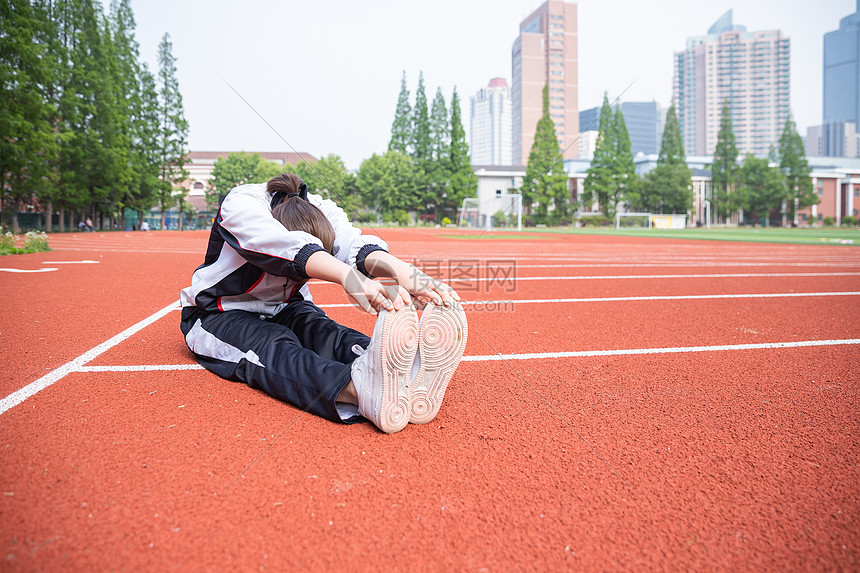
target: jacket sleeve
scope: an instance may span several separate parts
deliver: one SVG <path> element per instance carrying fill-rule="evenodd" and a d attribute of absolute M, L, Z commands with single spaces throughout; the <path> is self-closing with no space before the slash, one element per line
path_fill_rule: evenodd
<path fill-rule="evenodd" d="M 388 252 L 388 245 L 381 238 L 371 235 L 363 235 L 360 229 L 351 224 L 347 215 L 337 204 L 316 194 L 309 194 L 308 199 L 311 203 L 321 209 L 332 225 L 335 233 L 334 256 L 343 262 L 355 267 L 366 276 L 371 277 L 364 265 L 367 255 L 375 251 L 380 250 Z"/>
<path fill-rule="evenodd" d="M 305 270 L 306 261 L 313 253 L 324 249 L 320 240 L 312 235 L 301 231 L 288 231 L 272 216 L 268 195 L 265 190 L 265 184 L 249 184 L 235 188 L 227 195 L 222 204 L 216 221 L 220 235 L 238 254 L 252 264 L 273 275 L 287 277 L 294 280 L 303 280 L 309 278 Z"/>

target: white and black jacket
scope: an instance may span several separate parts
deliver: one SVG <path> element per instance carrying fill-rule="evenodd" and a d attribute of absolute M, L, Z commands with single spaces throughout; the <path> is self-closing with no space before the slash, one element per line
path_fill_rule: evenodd
<path fill-rule="evenodd" d="M 272 317 L 285 307 L 287 302 L 297 291 L 307 300 L 312 300 L 307 285 L 302 283 L 309 278 L 305 270 L 306 261 L 313 253 L 324 249 L 319 238 L 301 231 L 288 231 L 271 214 L 272 195 L 267 192 L 265 183 L 244 185 L 234 188 L 224 199 L 212 227 L 204 263 L 193 272 L 191 285 L 180 292 L 180 302 L 183 307 L 195 306 L 213 312 L 237 309 Z M 364 235 L 350 223 L 345 212 L 332 201 L 315 194 L 308 194 L 307 199 L 321 210 L 331 223 L 335 234 L 333 253 L 336 258 L 366 274 L 364 259 L 371 251 L 388 249 L 386 243 L 377 237 Z"/>

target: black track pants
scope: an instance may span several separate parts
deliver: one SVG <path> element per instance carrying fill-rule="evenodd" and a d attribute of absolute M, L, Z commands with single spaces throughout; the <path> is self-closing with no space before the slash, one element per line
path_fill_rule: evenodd
<path fill-rule="evenodd" d="M 336 422 L 343 421 L 335 404 L 336 397 L 351 379 L 350 366 L 357 356 L 352 349 L 355 344 L 366 349 L 370 340 L 368 336 L 332 321 L 319 307 L 300 298 L 292 302 L 276 316 L 263 319 L 258 315 L 243 311 L 207 312 L 194 307 L 183 307 L 181 325 L 187 344 L 199 363 L 208 370 L 228 380 L 240 381 L 301 409 Z M 363 420 L 357 416 L 345 421 L 350 422 Z"/>

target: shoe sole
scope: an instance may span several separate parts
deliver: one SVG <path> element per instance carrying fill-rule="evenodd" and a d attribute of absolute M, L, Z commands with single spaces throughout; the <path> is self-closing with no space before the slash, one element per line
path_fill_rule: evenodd
<path fill-rule="evenodd" d="M 457 303 L 448 307 L 435 305 L 431 301 L 424 310 L 419 324 L 418 349 L 420 364 L 418 373 L 409 388 L 410 424 L 426 424 L 435 418 L 441 406 L 447 386 L 460 362 L 466 345 L 468 331 L 466 317 L 461 305 Z"/>
<path fill-rule="evenodd" d="M 414 308 L 409 307 L 393 312 L 388 312 L 383 327 L 381 346 L 381 353 L 383 365 L 383 384 L 379 415 L 379 429 L 386 433 L 393 433 L 401 430 L 408 424 L 410 417 L 408 388 L 412 366 L 418 347 L 418 319 Z"/>

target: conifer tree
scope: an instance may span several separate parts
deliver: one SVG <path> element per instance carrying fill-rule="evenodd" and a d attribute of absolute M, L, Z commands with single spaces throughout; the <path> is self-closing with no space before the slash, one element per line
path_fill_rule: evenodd
<path fill-rule="evenodd" d="M 401 83 L 401 88 L 395 112 L 395 115 L 391 130 L 391 137 L 388 148 L 390 150 L 398 151 L 404 154 L 409 154 L 412 139 L 411 132 L 411 127 L 412 121 L 411 116 L 412 112 L 409 100 L 409 93 L 406 81 L 406 72 L 403 71 Z"/>
<path fill-rule="evenodd" d="M 51 122 L 54 112 L 53 102 L 49 100 L 47 91 L 53 80 L 48 50 L 51 32 L 47 15 L 40 4 L 22 0 L 10 0 L 0 3 L 0 193 L 9 193 L 13 202 L 13 226 L 17 232 L 18 227 L 17 212 L 23 209 L 24 202 L 45 186 L 51 175 L 49 165 L 58 152 L 58 146 L 53 136 Z"/>
<path fill-rule="evenodd" d="M 113 0 L 110 9 L 110 29 L 116 58 L 115 74 L 122 122 L 118 140 L 122 153 L 127 159 L 130 175 L 127 181 L 122 184 L 118 194 L 118 206 L 120 213 L 121 227 L 125 227 L 124 216 L 125 207 L 138 203 L 144 181 L 150 173 L 143 172 L 147 167 L 145 155 L 150 143 L 141 131 L 148 131 L 141 121 L 141 115 L 144 111 L 142 70 L 139 61 L 139 47 L 134 37 L 135 23 L 134 16 L 128 0 Z"/>
<path fill-rule="evenodd" d="M 738 160 L 738 151 L 732 125 L 730 101 L 726 99 L 723 105 L 715 149 L 711 166 L 711 208 L 718 219 L 723 218 L 727 221 L 731 215 L 732 208 L 731 193 L 737 188 L 739 172 Z"/>
<path fill-rule="evenodd" d="M 599 118 L 599 130 L 593 158 L 583 185 L 584 195 L 583 199 L 586 204 L 596 201 L 604 215 L 610 216 L 610 196 L 613 192 L 614 186 L 614 170 L 616 143 L 614 115 L 608 99 L 608 94 L 605 93 Z"/>
<path fill-rule="evenodd" d="M 692 206 L 691 172 L 687 165 L 679 124 L 673 103 L 668 111 L 660 153 L 656 167 L 646 175 L 642 188 L 642 202 L 646 210 L 655 213 L 668 213 L 679 214 L 686 213 Z"/>
<path fill-rule="evenodd" d="M 799 211 L 818 203 L 819 199 L 814 190 L 811 178 L 811 171 L 806 158 L 802 139 L 796 130 L 796 126 L 791 114 L 788 114 L 779 142 L 779 167 L 786 180 L 787 198 L 787 211 L 792 220 L 796 220 Z"/>
<path fill-rule="evenodd" d="M 417 165 L 423 168 L 431 160 L 432 154 L 432 148 L 430 123 L 427 99 L 425 93 L 425 88 L 423 76 L 423 71 L 419 75 L 419 81 L 412 116 L 412 151 L 411 155 L 415 160 Z"/>
<path fill-rule="evenodd" d="M 439 221 L 439 199 L 443 194 L 447 194 L 447 187 L 450 176 L 450 167 L 447 156 L 450 143 L 451 128 L 449 124 L 448 114 L 442 89 L 438 88 L 431 107 L 430 120 L 431 161 L 426 171 L 430 185 L 432 203 L 435 207 L 436 220 Z"/>
<path fill-rule="evenodd" d="M 75 130 L 76 147 L 72 167 L 76 173 L 78 182 L 83 187 L 87 211 L 100 228 L 105 227 L 105 216 L 111 211 L 114 194 L 119 185 L 128 183 L 127 159 L 123 154 L 123 148 L 119 141 L 122 122 L 121 111 L 114 73 L 115 65 L 114 55 L 101 6 L 91 1 L 83 0 L 80 5 L 80 27 L 72 52 L 74 69 L 71 86 L 80 102 Z"/>
<path fill-rule="evenodd" d="M 187 153 L 186 149 L 188 132 L 188 125 L 185 119 L 182 99 L 176 74 L 176 59 L 172 54 L 172 45 L 169 34 L 165 33 L 159 46 L 158 52 L 160 89 L 159 97 L 160 107 L 160 121 L 159 148 L 161 152 L 161 183 L 158 196 L 161 209 L 161 229 L 165 228 L 166 211 L 176 203 L 173 197 L 173 187 L 188 176 L 184 169 Z"/>
<path fill-rule="evenodd" d="M 608 203 L 609 207 L 608 216 L 613 219 L 621 202 L 627 202 L 635 204 L 638 200 L 638 183 L 635 168 L 634 160 L 631 149 L 631 143 L 625 120 L 620 105 L 615 111 L 613 120 L 614 124 L 613 128 L 615 137 L 614 187 L 614 193 Z"/>
<path fill-rule="evenodd" d="M 412 130 L 412 155 L 418 181 L 418 190 L 421 196 L 421 204 L 419 208 L 423 210 L 436 203 L 430 176 L 432 157 L 432 146 L 428 106 L 423 76 L 423 71 L 419 75 L 419 80 L 412 117 L 413 121 Z"/>
<path fill-rule="evenodd" d="M 537 203 L 535 213 L 540 222 L 559 222 L 568 216 L 568 178 L 564 168 L 562 154 L 555 131 L 555 126 L 549 112 L 548 86 L 544 85 L 542 96 L 542 114 L 536 126 L 534 139 L 529 155 L 526 172 L 521 191 L 524 207 L 528 204 L 530 212 L 533 205 Z M 549 205 L 554 205 L 552 221 L 549 220 Z"/>
<path fill-rule="evenodd" d="M 460 101 L 455 86 L 451 102 L 451 129 L 450 144 L 448 156 L 448 164 L 450 171 L 449 184 L 443 196 L 439 198 L 440 210 L 448 214 L 453 215 L 461 205 L 464 198 L 476 196 L 477 190 L 477 178 L 471 165 L 468 146 L 461 118 Z"/>
<path fill-rule="evenodd" d="M 50 15 L 57 39 L 53 53 L 53 61 L 56 70 L 54 88 L 57 105 L 57 114 L 55 122 L 55 133 L 63 148 L 53 165 L 56 174 L 62 181 L 62 193 L 56 194 L 53 203 L 59 207 L 61 225 L 65 218 L 65 212 L 69 209 L 72 226 L 76 215 L 79 221 L 85 218 L 85 211 L 90 202 L 90 196 L 87 173 L 90 168 L 92 153 L 89 121 L 93 113 L 94 85 L 88 80 L 95 72 L 88 56 L 86 39 L 83 34 L 83 26 L 85 6 L 82 0 L 57 0 L 51 4 Z"/>

